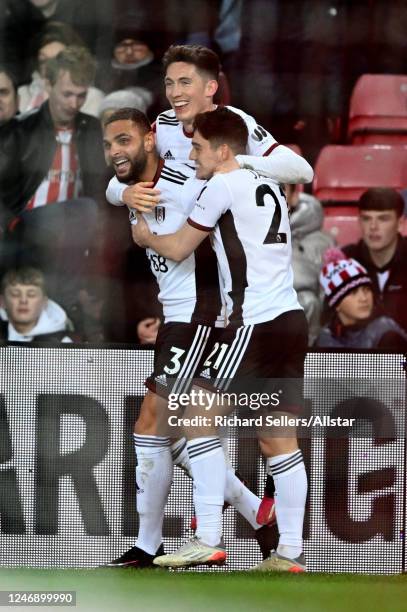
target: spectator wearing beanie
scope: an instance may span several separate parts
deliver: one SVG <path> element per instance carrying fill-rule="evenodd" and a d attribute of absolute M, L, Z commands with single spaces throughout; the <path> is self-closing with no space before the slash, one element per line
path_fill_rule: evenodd
<path fill-rule="evenodd" d="M 97 84 L 104 92 L 108 93 L 133 87 L 141 87 L 148 90 L 152 96 L 152 101 L 149 105 L 148 115 L 154 118 L 168 106 L 164 93 L 164 79 L 163 68 L 160 61 L 155 58 L 154 53 L 155 45 L 150 33 L 142 31 L 131 23 L 115 28 L 112 57 L 108 65 L 102 65 L 97 78 Z"/>
<path fill-rule="evenodd" d="M 333 260 L 329 261 L 330 253 L 327 251 L 326 262 L 320 274 L 320 282 L 324 291 L 326 307 L 330 316 L 330 322 L 322 328 L 316 342 L 316 347 L 356 349 L 407 350 L 407 335 L 399 325 L 392 319 L 386 316 L 374 316 L 374 296 L 372 288 L 372 281 L 365 268 L 354 259 L 348 258 L 335 248 Z"/>
<path fill-rule="evenodd" d="M 140 87 L 135 87 L 122 90 L 115 91 L 107 95 L 100 104 L 98 111 L 98 115 L 102 125 L 110 116 L 115 111 L 122 108 L 134 108 L 141 111 L 145 114 L 152 101 L 152 94 L 147 89 Z"/>

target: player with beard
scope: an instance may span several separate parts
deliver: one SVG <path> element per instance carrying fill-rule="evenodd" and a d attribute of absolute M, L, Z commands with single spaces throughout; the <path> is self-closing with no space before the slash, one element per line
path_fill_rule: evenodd
<path fill-rule="evenodd" d="M 154 556 L 163 554 L 162 541 L 162 528 L 165 506 L 170 488 L 174 462 L 190 472 L 189 461 L 184 438 L 172 444 L 169 434 L 159 426 L 159 415 L 166 416 L 168 393 L 185 393 L 198 364 L 216 321 L 222 326 L 223 322 L 219 316 L 222 310 L 216 261 L 208 240 L 202 247 L 181 263 L 160 256 L 152 249 L 147 249 L 152 271 L 159 285 L 159 299 L 163 305 L 164 323 L 156 340 L 153 372 L 146 382 L 147 390 L 134 431 L 134 441 L 137 460 L 136 476 L 137 484 L 137 508 L 139 516 L 139 531 L 136 545 L 107 565 L 111 567 L 153 567 Z M 140 181 L 150 181 L 161 191 L 161 204 L 144 216 L 151 230 L 158 235 L 177 231 L 185 223 L 203 183 L 195 177 L 195 171 L 189 166 L 160 159 L 156 150 L 151 126 L 143 113 L 134 109 L 119 109 L 104 124 L 104 145 L 106 161 L 113 167 L 117 177 L 124 185 Z M 261 501 L 238 479 L 229 463 L 224 494 L 225 500 L 234 506 L 249 522 L 256 531 L 256 536 L 264 557 L 268 552 L 267 538 L 269 530 L 258 524 L 255 517 Z M 130 222 L 136 223 L 136 214 L 130 210 Z M 215 453 L 224 453 L 220 445 L 213 449 Z"/>

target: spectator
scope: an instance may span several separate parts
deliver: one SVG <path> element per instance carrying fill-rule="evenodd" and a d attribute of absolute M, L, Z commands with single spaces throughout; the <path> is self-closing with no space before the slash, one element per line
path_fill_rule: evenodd
<path fill-rule="evenodd" d="M 68 46 L 84 46 L 82 39 L 69 25 L 57 22 L 48 22 L 32 42 L 34 62 L 34 69 L 31 75 L 31 81 L 29 84 L 20 86 L 18 90 L 20 98 L 19 108 L 22 113 L 38 107 L 48 99 L 48 93 L 46 87 L 46 80 L 45 76 L 46 62 L 50 59 L 54 58 L 63 50 Z M 81 110 L 85 113 L 97 116 L 99 106 L 104 96 L 103 92 L 93 86 L 89 86 L 86 98 Z"/>
<path fill-rule="evenodd" d="M 359 219 L 362 237 L 358 243 L 346 246 L 343 250 L 346 256 L 355 258 L 366 268 L 372 280 L 375 297 L 386 315 L 394 319 L 403 329 L 407 331 L 407 241 L 400 234 L 404 220 L 403 212 L 404 208 L 404 202 L 402 196 L 392 188 L 372 188 L 363 193 L 359 201 Z"/>
<path fill-rule="evenodd" d="M 6 122 L 17 114 L 18 110 L 18 98 L 16 82 L 14 76 L 7 67 L 0 65 L 0 125 Z"/>
<path fill-rule="evenodd" d="M 152 103 L 152 95 L 147 89 L 140 87 L 131 88 L 115 91 L 107 95 L 101 102 L 99 106 L 98 113 L 99 118 L 102 124 L 110 117 L 112 113 L 121 108 L 128 107 L 137 109 L 146 114 L 147 108 Z"/>
<path fill-rule="evenodd" d="M 100 199 L 103 194 L 104 185 L 100 185 L 101 172 L 104 168 L 104 162 L 101 127 L 97 120 L 80 112 L 94 74 L 94 60 L 84 48 L 70 47 L 59 53 L 57 57 L 47 62 L 46 75 L 49 98 L 39 109 L 27 116 L 15 118 L 0 128 L 0 201 L 1 221 L 8 220 L 24 211 L 79 195 L 84 195 Z M 60 168 L 61 156 L 71 160 L 71 168 Z M 68 155 L 60 153 L 66 149 Z"/>
<path fill-rule="evenodd" d="M 18 85 L 28 81 L 29 75 L 27 67 L 29 59 L 29 46 L 25 43 L 31 39 L 42 26 L 45 20 L 40 10 L 28 0 L 2 0 L 0 3 L 0 62 L 5 63 L 9 66 L 15 76 Z"/>
<path fill-rule="evenodd" d="M 317 347 L 365 349 L 407 350 L 407 335 L 394 320 L 386 316 L 373 316 L 374 298 L 372 288 L 372 281 L 364 267 L 356 260 L 343 258 L 326 264 L 322 270 L 320 277 L 321 284 L 324 290 L 330 314 L 330 322 L 321 331 L 316 343 Z"/>
<path fill-rule="evenodd" d="M 151 100 L 148 111 L 152 118 L 167 108 L 167 104 L 164 93 L 163 80 L 163 69 L 160 61 L 154 57 L 154 42 L 151 34 L 140 30 L 137 26 L 127 23 L 124 27 L 119 25 L 114 34 L 114 44 L 111 61 L 101 67 L 97 82 L 99 87 L 107 93 L 133 87 L 138 87 L 146 89 L 151 93 Z"/>
<path fill-rule="evenodd" d="M 0 14 L 3 7 L 4 19 L 0 21 L 0 61 L 7 61 L 15 74 L 19 85 L 29 82 L 31 70 L 29 69 L 30 57 L 30 48 L 27 44 L 48 21 L 58 21 L 70 25 L 79 35 L 85 44 L 98 59 L 103 60 L 110 49 L 111 41 L 111 29 L 113 5 L 113 0 L 50 0 L 0 0 Z"/>
<path fill-rule="evenodd" d="M 49 293 L 69 310 L 75 305 L 77 288 L 82 273 L 89 272 L 92 250 L 100 241 L 97 224 L 104 212 L 97 210 L 97 203 L 104 202 L 104 189 L 106 181 L 101 128 L 98 119 L 79 112 L 94 74 L 94 60 L 84 48 L 69 47 L 47 63 L 46 73 L 49 98 L 40 108 L 27 115 L 14 118 L 0 128 L 0 227 L 9 228 L 4 241 L 6 266 L 35 265 L 45 271 Z M 59 206 L 48 206 L 57 202 Z"/>
<path fill-rule="evenodd" d="M 294 275 L 294 285 L 300 303 L 304 309 L 309 325 L 309 345 L 313 344 L 319 332 L 323 297 L 320 290 L 319 277 L 322 264 L 322 256 L 326 249 L 333 246 L 333 240 L 331 236 L 321 230 L 323 222 L 323 210 L 320 202 L 314 197 L 303 192 L 301 185 L 291 185 L 285 184 L 286 197 L 290 212 L 290 223 L 292 239 L 292 263 Z"/>
<path fill-rule="evenodd" d="M 70 25 L 80 36 L 84 41 L 86 45 L 96 57 L 103 58 L 109 43 L 112 17 L 113 4 L 111 0 L 79 0 L 29 0 L 42 14 L 44 19 L 62 22 Z"/>
<path fill-rule="evenodd" d="M 9 270 L 2 279 L 0 303 L 0 340 L 27 342 L 37 341 L 46 342 L 72 342 L 70 331 L 71 325 L 64 310 L 55 302 L 47 298 L 44 277 L 39 269 L 27 268 Z"/>
<path fill-rule="evenodd" d="M 216 28 L 213 35 L 213 45 L 215 49 L 220 57 L 222 68 L 228 79 L 238 76 L 240 67 L 239 64 L 238 54 L 240 46 L 242 34 L 241 20 L 242 21 L 243 0 L 220 0 L 218 8 L 218 20 Z"/>

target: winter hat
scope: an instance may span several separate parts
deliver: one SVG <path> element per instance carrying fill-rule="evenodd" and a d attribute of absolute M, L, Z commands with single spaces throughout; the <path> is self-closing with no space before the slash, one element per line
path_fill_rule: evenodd
<path fill-rule="evenodd" d="M 324 264 L 320 276 L 320 282 L 324 291 L 329 307 L 333 307 L 357 287 L 364 285 L 371 285 L 372 282 L 365 268 L 358 262 L 352 258 L 347 258 L 342 252 L 337 249 L 328 249 L 324 256 Z M 342 255 L 339 259 L 338 254 Z"/>
<path fill-rule="evenodd" d="M 144 44 L 151 49 L 154 48 L 154 43 L 152 33 L 141 29 L 138 25 L 130 22 L 127 22 L 118 24 L 114 31 L 113 37 L 114 47 L 120 43 L 124 40 L 130 39 Z"/>
<path fill-rule="evenodd" d="M 106 110 L 115 110 L 126 107 L 135 108 L 145 113 L 153 101 L 153 97 L 150 91 L 142 87 L 135 87 L 121 90 L 117 90 L 105 96 L 101 102 L 98 109 L 98 115 L 100 119 Z"/>

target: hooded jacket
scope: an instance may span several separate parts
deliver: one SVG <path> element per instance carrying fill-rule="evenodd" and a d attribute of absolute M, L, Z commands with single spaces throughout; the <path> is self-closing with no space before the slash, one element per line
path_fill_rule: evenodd
<path fill-rule="evenodd" d="M 304 309 L 309 325 L 309 341 L 311 345 L 318 334 L 322 304 L 322 298 L 319 277 L 322 264 L 322 256 L 325 250 L 334 244 L 333 238 L 321 230 L 323 222 L 323 211 L 321 203 L 315 197 L 301 192 L 297 206 L 290 213 L 290 222 L 292 241 L 292 264 L 294 275 L 294 287 L 297 292 L 298 298 Z"/>
<path fill-rule="evenodd" d="M 407 346 L 407 335 L 397 323 L 391 318 L 385 316 L 381 316 L 370 320 L 368 323 L 349 326 L 345 326 L 341 325 L 336 317 L 332 324 L 321 329 L 321 331 L 316 342 L 317 347 L 333 348 L 366 349 L 401 350 L 406 350 Z"/>
<path fill-rule="evenodd" d="M 6 311 L 0 307 L 0 340 L 6 341 L 27 342 L 73 342 L 68 332 L 69 321 L 63 308 L 53 301 L 48 299 L 46 306 L 43 310 L 37 323 L 33 329 L 27 334 L 20 334 L 9 321 Z"/>

